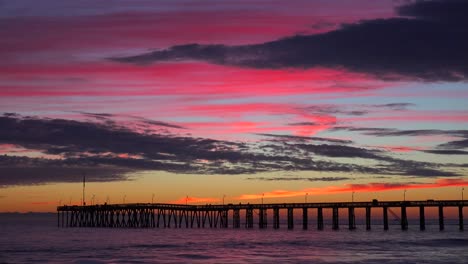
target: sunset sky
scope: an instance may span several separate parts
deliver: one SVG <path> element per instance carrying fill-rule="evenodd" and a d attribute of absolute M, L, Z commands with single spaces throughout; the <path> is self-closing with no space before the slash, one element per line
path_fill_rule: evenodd
<path fill-rule="evenodd" d="M 457 0 L 408 1 L 388 0 L 241 0 L 231 1 L 209 0 L 103 0 L 2 0 L 0 4 L 0 212 L 53 212 L 58 204 L 81 204 L 83 180 L 86 176 L 86 203 L 158 202 L 171 203 L 231 203 L 290 202 L 350 201 L 354 192 L 354 201 L 403 200 L 434 199 L 461 199 L 463 186 L 468 186 L 468 15 L 468 2 Z"/>

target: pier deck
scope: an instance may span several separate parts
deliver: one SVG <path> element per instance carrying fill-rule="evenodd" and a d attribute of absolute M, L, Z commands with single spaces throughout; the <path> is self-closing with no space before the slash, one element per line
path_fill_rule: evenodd
<path fill-rule="evenodd" d="M 339 229 L 339 209 L 348 209 L 348 229 L 356 229 L 355 210 L 361 208 L 365 209 L 366 230 L 371 230 L 371 211 L 376 210 L 382 210 L 384 230 L 388 230 L 389 223 L 388 218 L 388 210 L 392 213 L 391 208 L 399 208 L 400 212 L 399 219 L 402 231 L 408 229 L 407 208 L 415 207 L 419 208 L 419 224 L 420 230 L 425 230 L 425 207 L 438 207 L 440 231 L 444 229 L 444 207 L 458 207 L 459 229 L 464 230 L 463 207 L 468 206 L 468 201 L 460 200 L 395 201 L 379 201 L 375 200 L 367 202 L 332 202 L 310 203 L 279 203 L 257 204 L 244 203 L 234 204 L 216 204 L 194 205 L 152 203 L 114 204 L 84 205 L 86 206 L 66 205 L 57 207 L 57 223 L 59 227 L 96 227 L 119 228 L 203 228 L 207 227 L 214 228 L 240 228 L 242 221 L 245 228 L 253 228 L 255 216 L 257 220 L 259 229 L 267 228 L 268 224 L 267 211 L 273 211 L 273 229 L 280 229 L 280 210 L 286 211 L 287 229 L 294 229 L 294 210 L 302 210 L 302 229 L 308 229 L 308 209 L 317 209 L 317 230 L 324 230 L 324 209 L 332 209 L 332 228 L 335 230 Z M 241 215 L 245 216 L 245 220 L 241 221 Z"/>

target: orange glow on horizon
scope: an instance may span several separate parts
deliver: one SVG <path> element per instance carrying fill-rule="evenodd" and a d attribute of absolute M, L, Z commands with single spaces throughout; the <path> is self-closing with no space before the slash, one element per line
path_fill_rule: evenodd
<path fill-rule="evenodd" d="M 187 197 L 182 197 L 176 200 L 169 202 L 170 203 L 177 204 L 196 203 L 215 203 L 220 202 L 220 199 L 216 198 L 202 197 L 193 197 L 185 196 Z"/>
<path fill-rule="evenodd" d="M 244 200 L 266 198 L 280 198 L 301 196 L 308 195 L 318 195 L 342 193 L 358 191 L 361 192 L 389 191 L 390 190 L 418 189 L 437 188 L 441 187 L 464 186 L 468 185 L 468 180 L 458 179 L 439 179 L 432 183 L 414 184 L 403 184 L 381 183 L 357 184 L 347 184 L 343 187 L 337 186 L 329 186 L 321 188 L 309 188 L 297 191 L 280 190 L 276 190 L 259 194 L 244 194 L 237 197 L 235 199 Z"/>

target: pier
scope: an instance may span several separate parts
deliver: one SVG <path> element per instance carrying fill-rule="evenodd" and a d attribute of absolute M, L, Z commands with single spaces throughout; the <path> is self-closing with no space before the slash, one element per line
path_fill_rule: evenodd
<path fill-rule="evenodd" d="M 348 229 L 352 230 L 356 229 L 355 209 L 365 209 L 365 222 L 366 230 L 371 230 L 372 211 L 380 210 L 383 217 L 382 221 L 384 230 L 389 230 L 388 212 L 398 217 L 402 230 L 408 230 L 407 208 L 419 208 L 419 230 L 426 230 L 425 208 L 432 207 L 438 208 L 439 229 L 444 231 L 444 208 L 451 207 L 458 208 L 459 230 L 464 230 L 463 207 L 468 206 L 468 201 L 460 200 L 396 201 L 380 201 L 374 200 L 369 202 L 346 202 L 312 203 L 233 204 L 191 205 L 152 203 L 118 204 L 108 204 L 79 206 L 75 205 L 70 206 L 66 205 L 57 207 L 57 227 L 91 227 L 114 228 L 232 228 L 237 229 L 243 227 L 250 229 L 257 223 L 260 230 L 268 227 L 268 213 L 272 213 L 272 229 L 280 229 L 280 211 L 285 212 L 286 220 L 285 228 L 294 230 L 294 211 L 302 210 L 302 229 L 309 229 L 309 209 L 316 209 L 317 230 L 325 229 L 324 220 L 324 210 L 331 210 L 332 214 L 331 229 L 336 230 L 340 229 L 339 209 L 347 209 L 348 217 Z M 400 211 L 400 216 L 396 215 L 392 209 Z"/>

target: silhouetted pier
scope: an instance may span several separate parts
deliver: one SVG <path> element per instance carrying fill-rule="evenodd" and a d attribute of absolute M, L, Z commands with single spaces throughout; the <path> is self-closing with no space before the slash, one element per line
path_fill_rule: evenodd
<path fill-rule="evenodd" d="M 389 229 L 388 211 L 399 219 L 402 230 L 408 230 L 407 208 L 415 207 L 419 209 L 419 224 L 420 230 L 426 230 L 425 207 L 438 207 L 439 229 L 444 230 L 444 207 L 458 207 L 459 229 L 464 230 L 463 215 L 463 207 L 468 205 L 468 201 L 460 200 L 396 201 L 380 201 L 374 200 L 369 202 L 341 202 L 319 203 L 284 203 L 262 204 L 190 205 L 153 203 L 149 204 L 140 203 L 134 204 L 112 204 L 77 206 L 57 206 L 58 217 L 58 227 L 94 227 L 117 228 L 227 228 L 242 228 L 253 228 L 256 220 L 260 229 L 267 228 L 268 224 L 267 212 L 272 212 L 272 227 L 276 229 L 280 228 L 280 210 L 285 210 L 288 229 L 294 229 L 294 210 L 302 210 L 302 229 L 309 229 L 309 218 L 308 209 L 317 209 L 317 230 L 324 230 L 324 210 L 332 210 L 332 229 L 339 230 L 339 209 L 347 209 L 348 217 L 348 227 L 351 231 L 356 228 L 355 209 L 365 209 L 365 222 L 366 230 L 371 230 L 371 212 L 375 210 L 382 210 L 384 231 Z M 401 211 L 399 216 L 393 212 L 392 208 Z"/>

